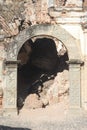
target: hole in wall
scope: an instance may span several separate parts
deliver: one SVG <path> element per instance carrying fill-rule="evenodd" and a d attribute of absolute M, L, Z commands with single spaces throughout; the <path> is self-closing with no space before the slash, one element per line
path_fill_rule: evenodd
<path fill-rule="evenodd" d="M 68 66 L 66 62 L 68 59 L 68 55 L 67 50 L 63 43 L 57 39 L 56 38 L 42 37 L 35 37 L 31 39 L 30 39 L 24 43 L 19 52 L 18 56 L 18 60 L 21 60 L 21 62 L 18 66 L 18 77 L 17 94 L 18 98 L 17 102 L 18 108 L 19 110 L 24 107 L 28 109 L 44 108 L 49 105 L 60 102 L 64 97 L 68 96 L 69 92 L 67 91 L 69 90 L 68 83 Z"/>

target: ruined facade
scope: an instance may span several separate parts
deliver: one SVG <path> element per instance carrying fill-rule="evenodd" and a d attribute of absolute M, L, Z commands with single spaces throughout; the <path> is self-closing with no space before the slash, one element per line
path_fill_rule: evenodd
<path fill-rule="evenodd" d="M 0 3 L 0 107 L 1 113 L 6 114 L 18 113 L 17 112 L 18 110 L 17 105 L 18 97 L 17 92 L 18 88 L 18 69 L 19 67 L 24 65 L 32 52 L 32 44 L 27 44 L 28 40 L 30 40 L 29 42 L 33 41 L 35 45 L 35 40 L 47 38 L 55 41 L 57 51 L 59 49 L 58 45 L 61 45 L 58 43 L 62 43 L 65 47 L 67 51 L 68 58 L 67 60 L 67 64 L 69 68 L 69 105 L 70 109 L 82 109 L 86 110 L 87 108 L 87 77 L 86 79 L 87 71 L 87 4 L 86 0 L 43 0 L 45 1 L 39 0 L 1 0 Z M 41 68 L 42 64 L 44 68 L 48 70 L 51 66 L 52 68 L 53 62 L 55 65 L 54 56 L 51 61 L 51 63 L 49 59 L 49 65 L 47 61 L 47 66 L 44 67 L 45 64 L 41 61 L 43 60 L 40 61 L 41 65 L 37 64 L 37 61 L 33 60 L 32 59 L 33 65 L 39 65 L 41 70 Z M 57 87 L 55 87 L 52 91 L 53 96 L 57 95 L 58 93 Z M 49 54 L 51 54 L 49 50 L 51 48 L 49 47 L 48 47 Z M 23 50 L 23 45 L 25 49 L 25 51 L 21 51 Z M 52 50 L 52 54 L 53 52 L 55 53 L 56 52 Z M 57 79 L 54 80 L 57 82 Z M 56 82 L 55 86 L 57 86 Z M 26 50 L 26 53 L 22 53 L 25 52 Z"/>

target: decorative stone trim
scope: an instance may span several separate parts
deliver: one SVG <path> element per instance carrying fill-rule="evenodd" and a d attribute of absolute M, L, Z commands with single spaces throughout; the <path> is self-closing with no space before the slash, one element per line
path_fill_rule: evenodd
<path fill-rule="evenodd" d="M 14 61 L 16 60 L 7 60 L 3 62 L 6 64 L 4 65 L 13 65 L 18 64 L 22 61 L 18 60 Z"/>
<path fill-rule="evenodd" d="M 79 41 L 78 41 L 73 37 L 64 29 L 60 26 L 59 25 L 41 24 L 42 25 L 38 25 L 30 27 L 21 32 L 17 37 L 15 37 L 13 42 L 9 44 L 7 51 L 7 57 L 5 63 L 4 61 L 6 70 L 4 91 L 3 102 L 3 111 L 6 115 L 6 113 L 11 114 L 10 110 L 12 110 L 14 113 L 17 112 L 17 65 L 19 62 L 17 59 L 18 54 L 22 46 L 28 39 L 39 36 L 50 36 L 54 38 L 59 39 L 66 47 L 68 51 L 69 60 L 70 59 L 72 58 L 74 60 L 70 60 L 69 67 L 70 83 L 70 107 L 81 107 L 80 90 L 81 86 L 80 81 L 80 67 L 82 62 L 79 60 L 81 60 L 81 56 L 79 46 Z M 78 60 L 77 58 L 78 56 Z"/>
<path fill-rule="evenodd" d="M 66 62 L 69 64 L 78 64 L 83 65 L 84 63 L 85 62 L 78 59 L 72 59 Z"/>
<path fill-rule="evenodd" d="M 17 61 L 5 61 L 6 66 L 5 64 L 6 73 L 5 77 L 6 79 L 6 83 L 4 89 L 3 104 L 3 114 L 8 115 L 13 114 L 11 113 L 16 113 L 17 115 Z"/>
<path fill-rule="evenodd" d="M 69 93 L 70 97 L 70 108 L 75 108 L 73 109 L 77 108 L 81 108 L 82 105 L 81 100 L 81 66 L 84 62 L 77 59 L 78 60 L 74 59 L 76 60 L 73 59 L 68 62 L 69 64 L 69 77 L 70 85 L 69 89 L 70 89 Z"/>

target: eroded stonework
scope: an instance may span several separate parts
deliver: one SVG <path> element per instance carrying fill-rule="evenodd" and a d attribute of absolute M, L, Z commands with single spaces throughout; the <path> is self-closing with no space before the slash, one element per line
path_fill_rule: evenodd
<path fill-rule="evenodd" d="M 87 39 L 84 35 L 84 31 L 86 28 L 86 21 L 87 23 L 86 13 L 87 13 L 85 8 L 86 1 L 78 0 L 58 0 L 54 1 L 44 0 L 45 1 L 39 0 L 4 0 L 6 1 L 1 0 L 0 3 L 0 56 L 0 83 L 3 89 L 2 89 L 4 94 L 3 97 L 3 106 L 4 110 L 8 109 L 8 112 L 11 108 L 13 109 L 17 109 L 17 76 L 18 54 L 21 48 L 25 42 L 31 38 L 41 36 L 43 36 L 48 37 L 46 36 L 52 37 L 57 39 L 64 44 L 67 50 L 69 58 L 69 60 L 74 60 L 76 64 L 70 63 L 70 86 L 68 87 L 71 87 L 70 94 L 70 103 L 71 107 L 81 107 L 87 99 L 87 94 L 85 90 L 85 97 L 83 98 L 80 97 L 81 93 L 85 89 L 81 89 L 81 81 L 82 79 L 80 73 L 81 75 L 81 68 L 82 64 L 79 63 L 79 66 L 77 61 L 84 61 L 84 57 L 85 53 L 84 49 L 87 41 Z M 86 72 L 85 74 L 84 72 L 83 77 L 85 77 L 82 82 L 85 82 L 84 86 L 86 90 Z M 80 32 L 76 35 L 72 35 L 75 31 Z M 78 29 L 78 25 L 81 31 L 81 32 L 77 31 Z M 77 76 L 72 77 L 72 74 L 77 75 Z M 86 70 L 86 66 L 85 65 L 84 70 Z M 74 85 L 72 85 L 74 81 L 75 81 Z M 74 30 L 73 32 L 73 28 L 74 26 Z M 78 81 L 77 79 L 78 76 Z"/>

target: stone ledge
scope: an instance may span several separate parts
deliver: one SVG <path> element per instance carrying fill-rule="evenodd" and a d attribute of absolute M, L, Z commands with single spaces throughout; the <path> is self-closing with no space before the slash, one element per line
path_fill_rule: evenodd
<path fill-rule="evenodd" d="M 61 11 L 60 12 L 63 10 L 70 11 L 76 11 L 74 12 L 78 11 L 76 12 L 82 11 L 82 7 L 70 7 L 72 8 L 68 7 L 60 7 L 62 8 L 58 7 L 56 7 L 55 6 L 54 11 L 59 11 L 57 12 Z"/>
<path fill-rule="evenodd" d="M 68 61 L 65 62 L 68 64 L 79 64 L 83 65 L 84 63 L 85 62 L 78 59 L 72 59 Z"/>

